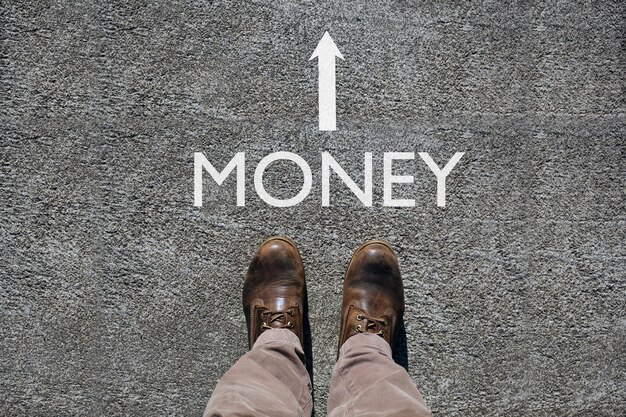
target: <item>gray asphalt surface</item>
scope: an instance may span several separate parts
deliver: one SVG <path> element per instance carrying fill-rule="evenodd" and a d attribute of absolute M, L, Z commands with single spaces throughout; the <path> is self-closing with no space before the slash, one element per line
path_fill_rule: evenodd
<path fill-rule="evenodd" d="M 6 1 L 0 7 L 2 24 L 0 218 L 0 415 L 200 415 L 218 379 L 248 348 L 240 299 L 244 273 L 257 245 L 269 235 L 286 234 L 298 243 L 306 265 L 313 343 L 317 413 L 323 417 L 336 348 L 343 273 L 353 249 L 370 237 L 388 240 L 397 250 L 406 285 L 409 371 L 436 416 L 622 416 L 626 414 L 626 219 L 624 2 L 512 2 L 276 2 L 90 1 Z M 257 197 L 251 182 L 255 166 L 263 156 L 278 150 L 296 152 L 312 165 L 313 193 L 297 207 L 271 208 Z M 420 159 L 397 163 L 398 169 L 415 176 L 415 184 L 396 186 L 398 198 L 415 198 L 415 208 L 382 208 L 382 152 L 429 152 L 440 166 L 459 150 L 466 154 L 447 179 L 447 207 L 435 206 L 435 178 Z M 327 29 L 346 59 L 337 63 L 337 132 L 317 131 L 317 65 L 308 58 Z M 246 152 L 247 207 L 236 207 L 234 175 L 220 187 L 206 181 L 203 208 L 193 207 L 193 152 L 202 152 L 217 166 L 223 166 L 237 152 Z M 360 185 L 364 152 L 374 152 L 374 207 L 366 208 L 334 177 L 330 207 L 321 208 L 320 153 L 328 150 Z M 276 197 L 292 197 L 302 181 L 299 169 L 278 162 L 266 173 L 265 188 Z"/>

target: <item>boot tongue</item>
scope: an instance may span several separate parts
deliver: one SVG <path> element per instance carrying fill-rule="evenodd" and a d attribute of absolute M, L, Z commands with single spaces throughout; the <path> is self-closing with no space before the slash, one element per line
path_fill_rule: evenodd
<path fill-rule="evenodd" d="M 286 298 L 278 297 L 280 298 L 274 298 L 265 302 L 258 300 L 260 304 L 257 304 L 257 316 L 259 320 L 258 324 L 261 331 L 267 330 L 271 328 L 286 328 L 293 329 L 298 323 L 299 306 L 295 300 Z"/>

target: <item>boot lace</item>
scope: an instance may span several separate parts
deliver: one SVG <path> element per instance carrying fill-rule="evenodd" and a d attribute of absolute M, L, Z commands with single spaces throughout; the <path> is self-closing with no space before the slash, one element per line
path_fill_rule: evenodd
<path fill-rule="evenodd" d="M 389 323 L 386 319 L 380 318 L 370 317 L 364 314 L 359 313 L 356 318 L 359 321 L 365 321 L 365 325 L 359 324 L 356 325 L 355 330 L 356 332 L 361 333 L 367 332 L 370 333 L 374 333 L 382 337 L 385 335 L 385 331 L 382 327 L 387 327 Z"/>
<path fill-rule="evenodd" d="M 294 324 L 291 320 L 292 317 L 295 317 L 293 308 L 289 308 L 289 309 L 283 312 L 278 312 L 266 311 L 262 312 L 262 329 L 282 328 L 286 328 L 290 329 L 294 327 Z"/>

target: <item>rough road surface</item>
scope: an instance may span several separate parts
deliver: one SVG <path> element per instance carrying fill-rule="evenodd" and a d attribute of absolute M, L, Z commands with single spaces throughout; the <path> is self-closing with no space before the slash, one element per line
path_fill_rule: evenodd
<path fill-rule="evenodd" d="M 0 272 L 0 415 L 47 415 L 200 415 L 219 377 L 247 348 L 240 296 L 245 269 L 257 245 L 267 236 L 284 233 L 298 242 L 306 266 L 313 342 L 315 398 L 318 416 L 325 416 L 327 392 L 336 351 L 342 277 L 352 251 L 367 238 L 385 238 L 396 248 L 405 280 L 407 300 L 406 324 L 410 374 L 437 416 L 626 416 L 626 210 L 624 2 L 450 2 L 132 1 L 32 1 L 4 1 L 1 6 Z M 296 152 L 312 166 L 314 187 L 308 198 L 293 208 L 273 208 L 258 198 L 253 185 L 253 171 L 262 157 L 277 150 Z M 415 198 L 415 208 L 382 207 L 382 153 L 391 152 L 428 152 L 440 166 L 457 151 L 466 153 L 447 179 L 447 207 L 436 207 L 435 178 L 420 158 L 393 164 L 398 174 L 415 175 L 415 184 L 394 186 L 396 198 Z M 337 132 L 317 131 L 317 62 L 307 60 L 327 29 L 346 59 L 337 61 Z M 221 168 L 238 152 L 246 152 L 246 207 L 237 207 L 234 174 L 219 187 L 206 178 L 203 208 L 193 207 L 193 152 L 201 152 Z M 328 151 L 361 186 L 364 152 L 374 152 L 374 207 L 364 207 L 335 176 L 331 182 L 331 207 L 321 207 L 321 152 Z M 265 177 L 266 191 L 280 198 L 294 196 L 303 181 L 299 169 L 286 162 L 273 164 Z"/>

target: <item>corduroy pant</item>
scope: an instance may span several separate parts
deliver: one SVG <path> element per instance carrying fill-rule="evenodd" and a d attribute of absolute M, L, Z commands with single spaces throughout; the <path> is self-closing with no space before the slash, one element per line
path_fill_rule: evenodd
<path fill-rule="evenodd" d="M 252 416 L 283 417 L 309 417 L 312 411 L 311 384 L 304 363 L 304 354 L 298 338 L 294 333 L 285 329 L 272 329 L 261 334 L 250 351 L 241 357 L 219 381 L 208 403 L 204 417 L 248 417 Z M 365 333 L 350 337 L 342 346 L 332 377 L 328 400 L 328 417 L 356 416 L 361 417 L 380 417 L 384 416 L 415 417 L 431 416 L 420 393 L 403 367 L 393 362 L 390 345 L 377 335 Z"/>

